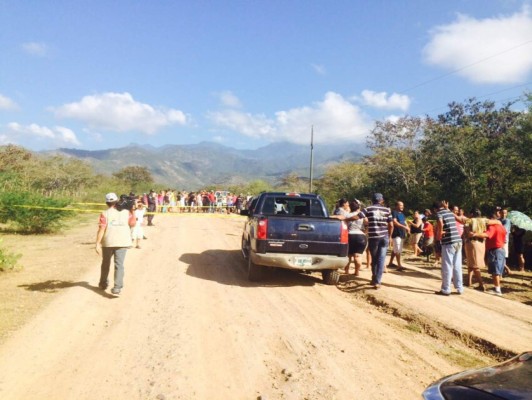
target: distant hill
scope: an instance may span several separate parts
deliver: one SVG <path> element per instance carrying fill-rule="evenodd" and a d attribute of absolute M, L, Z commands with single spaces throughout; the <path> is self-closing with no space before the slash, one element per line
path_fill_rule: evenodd
<path fill-rule="evenodd" d="M 235 184 L 255 179 L 261 179 L 274 183 L 282 177 L 290 173 L 295 173 L 300 176 L 309 176 L 310 158 L 310 146 L 306 146 L 289 143 L 273 143 L 255 150 L 241 150 L 210 142 L 203 142 L 193 145 L 166 145 L 161 147 L 143 146 L 134 144 L 121 148 L 92 151 L 62 148 L 52 153 L 81 159 L 92 165 L 95 171 L 102 174 L 111 174 L 127 166 L 137 165 L 148 167 L 156 182 L 166 184 L 173 188 L 194 190 L 213 184 L 222 185 Z M 324 171 L 326 167 L 339 162 L 358 161 L 363 157 L 364 145 L 321 145 L 314 145 L 313 157 L 314 177 L 319 177 Z"/>

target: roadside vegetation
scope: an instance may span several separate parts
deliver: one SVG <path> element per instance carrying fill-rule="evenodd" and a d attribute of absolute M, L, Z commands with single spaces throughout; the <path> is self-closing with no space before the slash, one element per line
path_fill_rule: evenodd
<path fill-rule="evenodd" d="M 499 108 L 491 101 L 479 102 L 473 98 L 463 103 L 450 103 L 448 111 L 434 118 L 405 116 L 394 121 L 377 121 L 366 142 L 373 153 L 359 162 L 343 162 L 330 166 L 322 176 L 313 181 L 313 191 L 322 195 L 331 208 L 340 197 L 357 198 L 367 203 L 373 191 L 382 192 L 389 203 L 401 199 L 410 210 L 427 208 L 434 200 L 447 199 L 467 210 L 474 206 L 482 208 L 495 204 L 532 214 L 532 204 L 532 95 L 527 93 L 524 103 L 509 103 Z M 24 234 L 45 234 L 59 231 L 67 220 L 83 210 L 81 203 L 92 203 L 90 212 L 101 203 L 101 195 L 111 188 L 118 193 L 141 192 L 147 188 L 162 189 L 162 185 L 156 184 L 148 168 L 134 165 L 126 167 L 110 175 L 97 175 L 86 162 L 74 158 L 36 154 L 17 146 L 0 146 L 0 230 Z M 269 190 L 304 192 L 309 191 L 309 179 L 289 173 L 273 185 L 261 179 L 227 187 L 232 193 L 255 194 Z M 7 269 L 17 261 L 0 248 L 0 270 Z M 522 111 L 514 111 L 522 104 Z"/>
<path fill-rule="evenodd" d="M 409 210 L 422 210 L 428 207 L 436 200 L 444 199 L 459 205 L 467 211 L 476 206 L 483 210 L 492 205 L 504 206 L 530 215 L 532 211 L 532 143 L 532 96 L 528 94 L 523 111 L 513 111 L 515 104 L 510 103 L 496 109 L 494 102 L 478 102 L 474 98 L 464 103 L 450 103 L 448 111 L 434 118 L 403 117 L 395 121 L 377 121 L 366 143 L 373 153 L 359 163 L 345 162 L 330 167 L 322 177 L 315 182 L 316 192 L 322 195 L 331 207 L 341 197 L 358 199 L 368 203 L 374 191 L 382 192 L 389 205 L 398 200 L 403 201 Z M 286 185 L 288 190 L 296 185 Z"/>

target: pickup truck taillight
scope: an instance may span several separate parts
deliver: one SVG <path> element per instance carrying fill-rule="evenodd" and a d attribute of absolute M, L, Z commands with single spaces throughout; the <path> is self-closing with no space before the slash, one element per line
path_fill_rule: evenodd
<path fill-rule="evenodd" d="M 257 233 L 257 239 L 266 239 L 267 237 L 267 219 L 263 219 L 258 222 Z"/>
<path fill-rule="evenodd" d="M 342 222 L 341 227 L 342 225 L 341 231 L 341 235 L 340 242 L 343 243 L 348 243 L 348 236 L 349 238 L 348 228 L 346 224 Z"/>

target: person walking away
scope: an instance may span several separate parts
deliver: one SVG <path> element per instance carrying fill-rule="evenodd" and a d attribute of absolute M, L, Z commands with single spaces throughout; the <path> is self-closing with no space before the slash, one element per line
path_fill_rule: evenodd
<path fill-rule="evenodd" d="M 467 287 L 473 287 L 473 276 L 478 282 L 477 290 L 486 291 L 482 280 L 481 269 L 484 268 L 485 250 L 486 248 L 482 234 L 486 231 L 486 223 L 485 218 L 482 218 L 481 211 L 477 208 L 471 210 L 470 214 L 470 218 L 464 226 L 465 247 L 466 255 L 466 261 L 468 272 L 468 280 Z"/>
<path fill-rule="evenodd" d="M 439 295 L 449 296 L 451 292 L 451 280 L 458 294 L 463 294 L 462 259 L 462 239 L 458 234 L 455 216 L 447 207 L 447 201 L 443 201 L 435 202 L 433 206 L 436 212 L 437 218 L 437 230 L 441 235 L 441 273 L 442 279 L 441 290 L 434 293 Z"/>
<path fill-rule="evenodd" d="M 494 288 L 487 292 L 487 293 L 499 296 L 502 296 L 501 285 L 501 278 L 504 271 L 505 259 L 504 246 L 506 238 L 506 231 L 501 224 L 492 223 L 494 224 L 489 224 L 486 232 L 479 234 L 475 234 L 474 237 L 481 237 L 486 238 L 486 247 L 487 255 L 488 271 L 492 276 Z M 498 221 L 497 214 L 497 210 L 494 208 L 490 214 L 490 221 Z"/>
<path fill-rule="evenodd" d="M 127 250 L 132 244 L 130 228 L 135 225 L 135 217 L 132 211 L 124 209 L 120 211 L 115 207 L 119 197 L 114 193 L 108 193 L 105 198 L 108 209 L 100 214 L 99 221 L 99 227 L 97 232 L 95 249 L 97 253 L 102 255 L 101 270 L 99 284 L 100 289 L 106 290 L 109 284 L 108 277 L 110 270 L 111 258 L 114 258 L 114 286 L 111 291 L 112 294 L 119 295 L 123 287 L 124 269 L 124 263 Z"/>
<path fill-rule="evenodd" d="M 384 199 L 382 193 L 375 193 L 372 198 L 373 204 L 360 211 L 353 218 L 353 220 L 361 219 L 365 218 L 368 226 L 368 249 L 371 254 L 371 258 L 372 278 L 371 283 L 375 289 L 380 289 L 382 281 L 382 275 L 384 271 L 386 255 L 389 244 L 389 239 L 393 229 L 393 223 L 390 209 L 384 205 Z"/>
<path fill-rule="evenodd" d="M 391 238 L 392 238 L 393 248 L 388 266 L 390 269 L 393 265 L 394 256 L 397 260 L 397 271 L 404 271 L 407 269 L 402 266 L 401 261 L 401 253 L 402 255 L 404 241 L 410 229 L 406 221 L 406 218 L 403 212 L 404 208 L 403 202 L 397 201 L 395 205 L 395 209 L 392 212 L 393 230 Z"/>

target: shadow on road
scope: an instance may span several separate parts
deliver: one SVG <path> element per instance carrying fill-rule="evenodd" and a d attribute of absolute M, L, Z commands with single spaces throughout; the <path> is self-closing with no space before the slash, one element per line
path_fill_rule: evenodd
<path fill-rule="evenodd" d="M 217 282 L 221 284 L 244 287 L 278 287 L 301 286 L 311 286 L 323 282 L 318 277 L 308 274 L 282 269 L 264 268 L 263 278 L 258 282 L 251 282 L 247 280 L 247 263 L 243 258 L 240 250 L 207 250 L 201 253 L 187 253 L 182 255 L 178 261 L 188 264 L 187 275 L 198 278 Z"/>
<path fill-rule="evenodd" d="M 64 289 L 75 287 L 81 287 L 92 291 L 103 297 L 110 298 L 115 298 L 117 297 L 102 290 L 97 286 L 90 285 L 88 282 L 84 281 L 74 282 L 70 281 L 54 280 L 47 280 L 47 281 L 29 284 L 19 285 L 19 287 L 26 289 L 24 290 L 46 293 L 55 293 L 59 290 Z"/>

